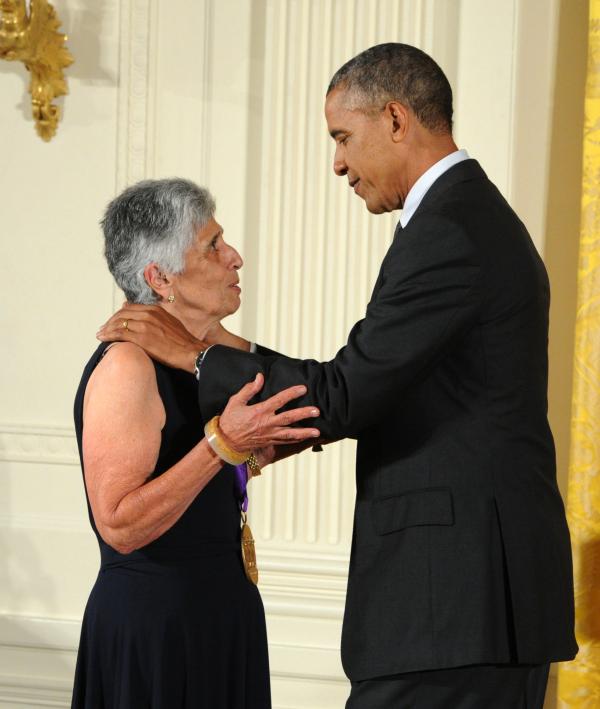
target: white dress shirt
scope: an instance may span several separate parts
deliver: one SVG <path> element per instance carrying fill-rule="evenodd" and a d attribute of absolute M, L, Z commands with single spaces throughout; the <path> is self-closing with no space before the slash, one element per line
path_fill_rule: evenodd
<path fill-rule="evenodd" d="M 425 195 L 435 181 L 444 173 L 454 165 L 470 158 L 466 150 L 457 150 L 443 158 L 433 165 L 424 173 L 419 178 L 414 184 L 408 194 L 400 217 L 400 223 L 404 229 L 419 206 Z"/>

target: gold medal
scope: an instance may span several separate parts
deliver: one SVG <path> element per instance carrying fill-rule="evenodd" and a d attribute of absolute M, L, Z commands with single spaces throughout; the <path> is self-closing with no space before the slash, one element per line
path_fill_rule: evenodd
<path fill-rule="evenodd" d="M 241 543 L 241 549 L 243 562 L 246 575 L 249 581 L 256 585 L 258 584 L 258 579 L 259 575 L 256 561 L 255 544 L 250 527 L 246 521 L 246 514 L 242 512 Z"/>

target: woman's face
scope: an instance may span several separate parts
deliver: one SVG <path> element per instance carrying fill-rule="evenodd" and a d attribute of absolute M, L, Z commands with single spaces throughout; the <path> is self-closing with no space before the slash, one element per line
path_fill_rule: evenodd
<path fill-rule="evenodd" d="M 222 228 L 213 218 L 197 233 L 193 243 L 186 253 L 184 269 L 181 274 L 171 276 L 176 305 L 180 308 L 199 310 L 211 317 L 220 319 L 235 312 L 241 303 L 238 270 L 242 267 L 243 262 L 238 252 L 224 241 Z"/>

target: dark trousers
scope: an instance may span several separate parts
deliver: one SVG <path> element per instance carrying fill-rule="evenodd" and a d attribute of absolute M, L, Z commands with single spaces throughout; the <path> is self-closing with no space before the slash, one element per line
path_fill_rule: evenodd
<path fill-rule="evenodd" d="M 351 693 L 345 709 L 543 709 L 544 699 L 548 677 L 549 664 L 535 666 L 506 666 L 484 665 L 451 669 L 406 673 L 352 683 Z"/>

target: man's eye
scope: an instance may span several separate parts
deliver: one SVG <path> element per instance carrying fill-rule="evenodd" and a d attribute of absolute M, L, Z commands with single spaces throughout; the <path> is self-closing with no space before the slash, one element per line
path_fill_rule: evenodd
<path fill-rule="evenodd" d="M 341 145 L 345 145 L 347 142 L 349 136 L 345 136 L 345 137 L 339 139 L 338 143 Z"/>

